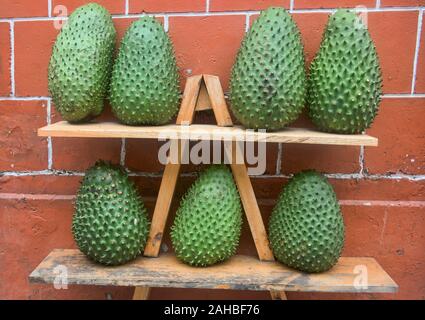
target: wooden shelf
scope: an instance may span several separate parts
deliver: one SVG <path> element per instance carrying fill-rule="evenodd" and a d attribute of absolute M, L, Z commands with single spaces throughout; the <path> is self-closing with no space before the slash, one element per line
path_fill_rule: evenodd
<path fill-rule="evenodd" d="M 56 266 L 62 265 L 67 267 L 68 283 L 82 285 L 101 285 L 151 287 L 200 288 L 218 289 L 299 291 L 314 292 L 368 292 L 393 293 L 397 291 L 398 286 L 373 258 L 360 258 L 342 257 L 336 266 L 327 272 L 319 274 L 306 274 L 295 271 L 275 262 L 260 262 L 257 257 L 243 256 L 235 256 L 226 262 L 206 268 L 194 268 L 179 262 L 172 254 L 165 254 L 155 258 L 141 257 L 134 261 L 123 266 L 113 267 L 107 267 L 96 264 L 87 259 L 79 250 L 71 249 L 59 249 L 51 252 L 30 275 L 30 281 L 34 283 L 53 283 L 58 274 L 53 271 Z M 367 269 L 368 283 L 367 288 L 357 289 L 354 285 L 357 275 L 355 267 L 360 265 Z"/>
<path fill-rule="evenodd" d="M 220 127 L 216 125 L 207 125 L 193 124 L 189 126 L 174 125 L 156 126 L 128 126 L 113 122 L 109 122 L 81 124 L 71 124 L 65 121 L 63 121 L 46 126 L 38 130 L 38 136 L 65 137 L 96 138 L 134 138 L 157 139 L 161 137 L 173 137 L 177 139 L 186 139 L 189 135 L 191 140 L 216 140 L 231 141 L 236 139 L 240 141 L 252 140 L 279 143 L 296 143 L 313 144 L 367 146 L 377 146 L 379 142 L 377 138 L 363 134 L 350 135 L 346 135 L 325 133 L 310 129 L 294 128 L 287 128 L 281 131 L 275 132 L 260 133 L 244 129 L 238 126 L 228 127 Z"/>

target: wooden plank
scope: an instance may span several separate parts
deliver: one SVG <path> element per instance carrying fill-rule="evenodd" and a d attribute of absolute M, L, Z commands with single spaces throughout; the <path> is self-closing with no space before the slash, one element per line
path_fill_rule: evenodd
<path fill-rule="evenodd" d="M 218 126 L 223 127 L 233 126 L 233 123 L 229 113 L 220 81 L 219 78 L 220 77 L 209 75 L 204 74 L 203 77 L 210 100 L 215 116 Z"/>
<path fill-rule="evenodd" d="M 34 283 L 53 283 L 57 274 L 53 271 L 58 264 L 67 267 L 68 284 L 157 287 L 198 288 L 248 290 L 268 290 L 322 292 L 396 292 L 398 286 L 373 258 L 357 258 L 343 257 L 330 271 L 320 274 L 309 274 L 301 273 L 275 262 L 261 262 L 256 257 L 244 256 L 236 256 L 220 264 L 205 268 L 195 268 L 184 264 L 177 260 L 174 255 L 165 254 L 155 259 L 141 257 L 134 261 L 122 266 L 114 267 L 107 267 L 96 264 L 88 260 L 79 250 L 71 249 L 53 250 L 30 275 L 30 281 Z M 367 272 L 367 286 L 356 287 L 359 265 Z"/>
<path fill-rule="evenodd" d="M 204 81 L 202 81 L 201 84 L 195 110 L 197 111 L 201 111 L 208 110 L 212 109 L 212 108 L 209 96 Z"/>
<path fill-rule="evenodd" d="M 181 165 L 179 164 L 167 164 L 163 175 L 153 216 L 147 243 L 144 252 L 144 256 L 154 257 L 158 256 L 166 223 L 171 205 L 174 194 L 175 188 L 179 174 Z"/>
<path fill-rule="evenodd" d="M 150 288 L 148 287 L 136 287 L 133 296 L 133 300 L 148 300 L 150 292 Z"/>
<path fill-rule="evenodd" d="M 202 75 L 197 75 L 188 78 L 186 82 L 185 88 L 180 109 L 176 122 L 177 125 L 187 124 L 187 125 L 192 123 L 195 109 L 201 84 L 203 78 Z"/>
<path fill-rule="evenodd" d="M 259 133 L 254 131 L 246 130 L 240 126 L 226 127 L 218 127 L 217 125 L 195 124 L 187 126 L 174 125 L 156 126 L 145 126 L 140 127 L 128 126 L 114 122 L 109 122 L 81 124 L 71 124 L 65 121 L 63 121 L 38 129 L 38 136 L 67 137 L 94 138 L 137 138 L 156 139 L 170 136 L 178 139 L 189 135 L 190 139 L 195 140 L 201 140 L 199 139 L 230 141 L 237 139 L 240 141 L 261 141 L 273 143 L 295 143 L 310 144 L 370 146 L 378 146 L 378 139 L 374 137 L 360 134 L 354 135 L 345 135 L 320 132 L 312 129 L 298 128 L 289 128 L 276 132 Z"/>

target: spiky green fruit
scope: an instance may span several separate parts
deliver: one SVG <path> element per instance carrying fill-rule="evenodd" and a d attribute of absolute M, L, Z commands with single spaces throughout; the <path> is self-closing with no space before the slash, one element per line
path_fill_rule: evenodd
<path fill-rule="evenodd" d="M 129 179 L 123 168 L 99 161 L 87 171 L 77 195 L 75 211 L 73 218 L 72 231 L 76 242 L 81 251 L 91 259 L 105 265 L 120 265 L 136 258 L 141 252 L 146 244 L 149 228 L 149 223 L 145 207 L 133 183 Z"/>
<path fill-rule="evenodd" d="M 326 271 L 335 265 L 341 253 L 344 242 L 344 226 L 343 219 L 337 199 L 332 187 L 324 176 L 314 171 L 307 171 L 296 174 L 281 193 L 269 221 L 269 236 L 272 249 L 277 260 L 290 267 L 309 273 Z"/>
<path fill-rule="evenodd" d="M 172 44 L 160 23 L 153 17 L 145 16 L 131 24 L 122 41 L 117 59 L 114 66 L 111 83 L 110 100 L 113 112 L 120 121 L 129 125 L 160 125 L 169 122 L 178 110 L 180 97 L 179 88 L 179 76 Z"/>
<path fill-rule="evenodd" d="M 243 41 L 232 70 L 230 85 L 230 94 L 231 108 L 236 118 L 247 128 L 275 130 L 281 129 L 296 119 L 304 107 L 306 94 L 306 79 L 304 53 L 299 30 L 289 13 L 285 9 L 272 7 L 262 12 L 259 17 L 253 24 Z"/>
<path fill-rule="evenodd" d="M 102 112 L 108 89 L 112 67 L 116 33 L 111 16 L 107 10 L 100 5 L 94 3 L 90 3 L 75 10 L 71 15 L 58 36 L 54 45 L 48 69 L 48 85 L 55 107 L 64 120 L 72 122 L 80 122 L 87 121 L 97 116 Z"/>
<path fill-rule="evenodd" d="M 355 13 L 341 9 L 330 17 L 318 52 L 311 65 L 309 81 L 309 90 L 308 94 L 309 114 L 315 125 L 322 131 L 347 134 L 360 133 L 370 126 L 377 114 L 382 92 L 382 79 L 378 56 L 375 47 L 366 27 Z"/>
<path fill-rule="evenodd" d="M 225 165 L 213 165 L 203 172 L 195 183 L 190 188 L 180 203 L 171 233 L 172 242 L 177 256 L 181 261 L 194 266 L 208 266 L 227 259 L 235 254 L 239 241 L 242 222 L 242 213 L 239 194 L 230 171 Z"/>

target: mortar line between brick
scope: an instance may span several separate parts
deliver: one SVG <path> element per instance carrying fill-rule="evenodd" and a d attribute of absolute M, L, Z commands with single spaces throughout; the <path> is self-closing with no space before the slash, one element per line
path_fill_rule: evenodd
<path fill-rule="evenodd" d="M 282 156 L 283 151 L 283 147 L 282 143 L 279 143 L 278 146 L 278 151 L 276 163 L 276 171 L 275 169 L 276 175 L 280 175 L 281 174 Z"/>
<path fill-rule="evenodd" d="M 125 0 L 125 15 L 128 15 L 129 13 L 129 0 Z"/>
<path fill-rule="evenodd" d="M 48 100 L 51 98 L 48 96 L 23 96 L 21 97 L 17 96 L 13 97 L 9 96 L 0 96 L 0 100 L 3 100 L 8 101 L 6 100 L 15 101 L 35 101 L 44 100 Z M 384 94 L 381 98 L 388 99 L 400 98 L 402 99 L 421 98 L 425 98 L 425 94 L 417 94 L 419 93 L 412 94 L 409 93 L 405 94 Z"/>
<path fill-rule="evenodd" d="M 327 178 L 339 180 L 397 180 L 420 181 L 425 181 L 425 175 L 392 174 L 387 175 L 383 174 L 365 174 L 362 176 L 357 173 L 328 173 L 324 174 Z M 14 177 L 27 176 L 84 176 L 84 172 L 73 171 L 57 170 L 51 169 L 53 170 L 29 171 L 0 171 L 0 176 L 10 176 Z M 129 172 L 129 176 L 145 177 L 150 178 L 158 178 L 162 177 L 162 173 L 140 172 Z M 257 176 L 251 175 L 251 179 L 260 179 L 283 178 L 287 179 L 292 177 L 292 175 L 278 174 L 280 175 L 272 174 L 264 174 L 266 175 Z M 179 175 L 182 177 L 190 177 L 197 176 L 197 172 L 189 172 Z"/>
<path fill-rule="evenodd" d="M 14 27 L 14 23 L 12 20 L 10 23 L 10 43 L 11 49 L 10 64 L 10 68 L 11 88 L 11 96 L 15 96 L 16 91 L 15 82 L 15 40 Z"/>
<path fill-rule="evenodd" d="M 364 146 L 360 146 L 359 159 L 360 171 L 359 173 L 362 177 L 364 174 L 365 163 L 364 156 Z"/>
<path fill-rule="evenodd" d="M 51 17 L 52 15 L 52 0 L 48 0 L 48 16 Z"/>
<path fill-rule="evenodd" d="M 396 98 L 425 98 L 425 94 L 385 94 L 382 96 L 385 100 L 387 98 L 391 99 Z"/>
<path fill-rule="evenodd" d="M 397 201 L 389 200 L 339 200 L 339 204 L 342 206 L 362 206 L 371 207 L 375 206 L 384 207 L 410 207 L 421 208 L 425 207 L 425 201 L 413 201 L 401 200 Z M 57 194 L 42 193 L 44 194 L 16 193 L 0 193 L 0 200 L 24 200 L 43 201 L 71 201 L 76 199 L 76 195 Z M 261 205 L 275 205 L 276 201 L 275 199 L 263 198 L 258 198 L 257 202 Z M 156 197 L 143 197 L 144 200 L 155 201 Z"/>
<path fill-rule="evenodd" d="M 168 15 L 164 15 L 163 20 L 164 18 L 164 31 L 167 32 L 169 31 L 169 20 Z"/>
<path fill-rule="evenodd" d="M 260 10 L 249 10 L 245 11 L 239 11 L 195 12 L 154 12 L 147 14 L 143 13 L 139 14 L 116 14 L 111 16 L 114 18 L 137 18 L 141 17 L 145 15 L 152 16 L 162 16 L 167 15 L 171 17 L 178 16 L 213 16 L 234 15 L 259 14 Z M 394 12 L 417 11 L 423 10 L 425 7 L 421 6 L 415 6 L 409 7 L 395 7 L 367 8 L 366 10 L 369 12 Z M 68 17 L 44 17 L 29 17 L 7 18 L 1 18 L 0 22 L 8 22 L 15 21 L 13 22 L 25 21 L 29 22 L 34 21 L 43 21 L 66 20 Z M 290 12 L 296 14 L 309 13 L 331 13 L 335 12 L 336 8 L 328 8 L 324 9 L 295 9 Z M 346 8 L 353 10 L 357 8 Z"/>
<path fill-rule="evenodd" d="M 423 10 L 420 10 L 418 16 L 418 23 L 417 27 L 416 44 L 414 57 L 413 64 L 412 79 L 411 90 L 411 94 L 415 93 L 416 80 L 417 70 L 418 60 L 420 48 L 421 36 L 423 20 Z"/>
<path fill-rule="evenodd" d="M 249 14 L 248 13 L 245 17 L 245 32 L 246 34 L 249 30 L 250 26 L 250 19 L 251 15 Z"/>
<path fill-rule="evenodd" d="M 43 96 L 37 97 L 38 96 L 32 97 L 12 97 L 9 96 L 5 97 L 0 97 L 0 100 L 8 101 L 33 101 L 48 100 L 51 98 L 49 97 L 41 97 Z"/>

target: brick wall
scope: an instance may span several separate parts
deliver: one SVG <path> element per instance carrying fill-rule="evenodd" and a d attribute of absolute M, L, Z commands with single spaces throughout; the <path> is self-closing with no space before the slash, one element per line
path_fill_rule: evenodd
<path fill-rule="evenodd" d="M 379 115 L 369 133 L 380 138 L 380 146 L 375 148 L 299 145 L 268 145 L 268 162 L 266 175 L 252 179 L 266 221 L 275 198 L 291 174 L 305 168 L 315 168 L 327 174 L 341 200 L 346 226 L 345 256 L 374 256 L 401 287 L 398 294 L 351 295 L 290 293 L 288 298 L 359 298 L 364 299 L 425 298 L 425 29 L 423 22 L 425 0 L 291 0 L 104 0 L 99 2 L 111 10 L 120 38 L 130 23 L 144 12 L 158 17 L 173 40 L 182 77 L 182 84 L 188 75 L 202 73 L 218 74 L 227 90 L 230 69 L 241 39 L 260 10 L 272 5 L 283 6 L 291 10 L 302 32 L 308 62 L 313 57 L 318 47 L 327 16 L 336 6 L 353 7 L 361 4 L 368 8 L 369 27 L 381 60 L 384 79 L 384 96 Z M 27 275 L 53 248 L 75 247 L 70 230 L 73 209 L 72 202 L 84 170 L 98 158 L 109 159 L 126 165 L 130 169 L 151 213 L 159 186 L 163 168 L 156 159 L 157 142 L 136 140 L 54 139 L 38 138 L 36 128 L 59 120 L 47 92 L 47 66 L 52 46 L 57 32 L 53 25 L 57 5 L 65 5 L 70 11 L 89 0 L 0 0 L 0 278 L 0 298 L 38 299 L 43 298 L 104 298 L 108 292 L 115 298 L 130 298 L 131 290 L 127 288 L 77 287 L 59 291 L 49 286 L 29 285 Z M 268 293 L 200 290 L 153 289 L 152 298 L 268 298 Z M 245 222 L 240 253 L 255 255 L 255 248 Z M 179 182 L 175 204 L 195 176 L 191 165 Z M 310 126 L 309 120 L 303 117 L 295 125 Z M 109 111 L 102 118 L 111 118 Z"/>

